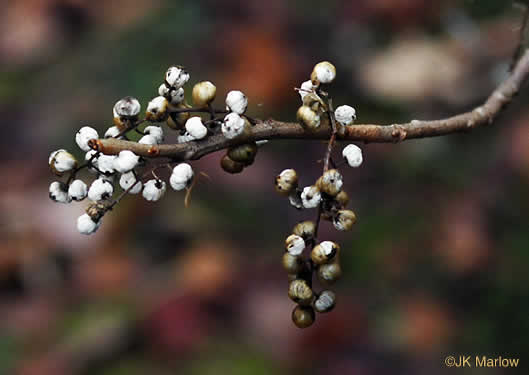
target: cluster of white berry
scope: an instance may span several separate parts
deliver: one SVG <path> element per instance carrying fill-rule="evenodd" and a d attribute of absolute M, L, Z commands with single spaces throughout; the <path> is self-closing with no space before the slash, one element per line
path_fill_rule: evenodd
<path fill-rule="evenodd" d="M 241 91 L 235 90 L 228 93 L 226 99 L 226 110 L 215 110 L 211 105 L 216 96 L 216 88 L 213 83 L 206 81 L 195 84 L 192 90 L 193 107 L 186 103 L 184 85 L 190 80 L 190 75 L 181 66 L 172 66 L 166 72 L 164 81 L 158 88 L 158 95 L 147 104 L 144 121 L 139 119 L 141 106 L 138 100 L 129 96 L 118 101 L 113 108 L 113 125 L 105 131 L 104 138 L 128 139 L 127 133 L 134 130 L 143 135 L 137 143 L 155 145 L 162 143 L 164 139 L 163 123 L 173 130 L 179 131 L 178 143 L 202 140 L 211 134 L 222 133 L 227 139 L 235 139 L 250 130 L 251 124 L 244 115 L 248 104 L 247 98 Z M 96 150 L 95 144 L 99 138 L 98 132 L 92 127 L 84 126 L 76 133 L 75 140 L 84 155 L 85 163 L 80 164 L 73 154 L 63 149 L 53 151 L 49 158 L 49 165 L 53 173 L 60 177 L 67 174 L 67 182 L 53 181 L 49 188 L 49 195 L 52 200 L 61 203 L 69 203 L 87 198 L 92 202 L 77 222 L 77 230 L 83 234 L 92 234 L 99 228 L 104 214 L 114 206 L 124 194 L 140 194 L 148 201 L 158 201 L 166 192 L 166 183 L 154 173 L 155 167 L 142 176 L 138 171 L 147 167 L 146 160 L 128 150 L 121 151 L 118 155 L 106 155 Z M 257 145 L 253 143 L 231 148 L 221 161 L 222 168 L 231 173 L 238 173 L 246 166 L 252 163 L 257 152 Z M 193 169 L 186 162 L 173 166 L 169 181 L 170 186 L 177 191 L 189 189 L 194 177 Z M 77 174 L 84 168 L 96 175 L 89 186 L 82 180 L 77 178 Z M 122 191 L 120 196 L 113 200 L 117 183 Z M 193 113 L 210 115 L 210 119 L 205 121 L 200 115 L 190 116 Z M 156 125 L 149 125 L 140 130 L 139 125 L 145 122 L 156 123 Z M 173 162 L 166 164 L 171 168 Z M 224 117 L 217 118 L 218 113 Z"/>
<path fill-rule="evenodd" d="M 297 224 L 285 242 L 286 251 L 281 261 L 289 277 L 289 297 L 297 304 L 292 313 L 292 320 L 297 327 L 306 328 L 313 324 L 315 317 L 315 312 L 324 313 L 333 309 L 336 301 L 336 295 L 328 289 L 316 294 L 313 290 L 312 281 L 313 273 L 316 273 L 320 283 L 328 287 L 341 277 L 340 256 L 340 246 L 333 241 L 323 241 L 318 243 L 317 234 L 320 219 L 331 221 L 335 229 L 342 231 L 350 230 L 357 219 L 353 210 L 345 209 L 350 199 L 343 189 L 343 178 L 338 169 L 325 167 L 324 172 L 313 185 L 298 188 L 298 173 L 293 169 L 285 169 L 275 179 L 276 192 L 288 196 L 291 205 L 298 209 L 318 208 L 316 223 L 312 221 L 305 221 Z M 303 82 L 299 91 L 303 104 L 298 110 L 297 115 L 298 119 L 305 128 L 313 131 L 323 126 L 335 129 L 336 135 L 344 135 L 347 126 L 351 126 L 356 118 L 354 107 L 342 105 L 333 111 L 331 105 L 325 99 L 327 94 L 321 90 L 321 85 L 331 83 L 336 77 L 336 68 L 330 62 L 321 62 L 314 67 L 310 80 Z M 362 165 L 362 149 L 351 143 L 343 149 L 342 156 L 352 168 Z M 311 247 L 310 254 L 304 258 L 303 254 L 307 246 Z"/>
<path fill-rule="evenodd" d="M 299 91 L 303 105 L 297 110 L 297 118 L 307 131 L 315 131 L 323 126 L 332 130 L 323 173 L 314 185 L 298 188 L 298 175 L 294 169 L 285 169 L 275 179 L 276 190 L 289 198 L 290 204 L 299 209 L 317 208 L 317 220 L 298 223 L 286 240 L 286 251 L 283 257 L 283 265 L 289 276 L 289 296 L 297 305 L 292 314 L 293 322 L 300 328 L 308 327 L 314 322 L 315 312 L 324 313 L 333 309 L 337 296 L 330 290 L 314 293 L 312 279 L 314 272 L 324 286 L 332 285 L 341 275 L 339 256 L 341 247 L 333 241 L 318 241 L 318 227 L 321 219 L 330 221 L 338 231 L 350 230 L 356 220 L 355 212 L 346 209 L 349 198 L 343 187 L 343 178 L 330 154 L 336 138 L 345 134 L 356 118 L 355 108 L 345 105 L 333 109 L 332 102 L 321 88 L 335 80 L 336 68 L 330 62 L 321 62 L 314 67 L 310 80 L 303 82 Z M 117 155 L 106 155 L 101 152 L 99 134 L 93 127 L 85 126 L 76 133 L 75 141 L 84 154 L 84 163 L 80 164 L 72 154 L 63 149 L 53 151 L 49 158 L 49 167 L 58 176 L 67 176 L 66 182 L 54 181 L 49 188 L 50 198 L 56 202 L 67 203 L 89 199 L 91 203 L 77 221 L 77 228 L 81 234 L 92 234 L 100 227 L 103 216 L 117 204 L 125 194 L 140 194 L 148 201 L 157 201 L 166 193 L 167 184 L 155 172 L 158 167 L 165 166 L 172 170 L 168 183 L 175 191 L 190 190 L 195 174 L 190 165 L 172 160 L 162 165 L 151 166 L 152 161 L 141 157 L 130 150 L 123 150 Z M 124 97 L 113 106 L 113 125 L 105 131 L 104 138 L 129 139 L 127 135 L 132 130 L 143 135 L 137 143 L 156 146 L 164 141 L 163 124 L 178 132 L 178 142 L 200 142 L 212 135 L 222 134 L 226 139 L 244 138 L 251 130 L 253 121 L 245 114 L 248 104 L 247 97 L 239 90 L 229 91 L 225 99 L 226 109 L 218 110 L 211 105 L 217 95 L 215 85 L 208 81 L 198 82 L 192 89 L 192 106 L 186 102 L 184 86 L 191 78 L 182 66 L 173 66 L 168 69 L 163 82 L 158 89 L 158 96 L 149 101 L 143 119 L 138 118 L 142 107 L 134 97 Z M 258 149 L 257 142 L 244 143 L 238 142 L 237 146 L 230 147 L 221 159 L 220 165 L 227 173 L 239 173 L 254 162 Z M 342 152 L 342 156 L 352 168 L 362 164 L 362 149 L 350 143 Z M 83 168 L 95 175 L 89 186 L 76 176 Z M 117 185 L 122 189 L 118 196 L 115 192 Z M 152 124 L 140 127 L 145 121 Z"/>

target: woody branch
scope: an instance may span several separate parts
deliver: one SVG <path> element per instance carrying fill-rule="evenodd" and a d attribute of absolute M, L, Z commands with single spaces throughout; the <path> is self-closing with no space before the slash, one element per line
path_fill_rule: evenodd
<path fill-rule="evenodd" d="M 492 124 L 498 115 L 513 99 L 518 93 L 529 75 L 529 50 L 526 49 L 513 68 L 506 79 L 494 90 L 483 104 L 470 111 L 447 118 L 438 120 L 424 121 L 414 120 L 408 123 L 387 125 L 361 124 L 347 126 L 345 134 L 337 139 L 342 140 L 376 143 L 400 142 L 405 140 L 441 136 L 461 132 L 467 132 L 473 129 L 487 125 Z M 210 153 L 248 142 L 270 139 L 329 139 L 332 131 L 330 126 L 322 127 L 315 131 L 307 130 L 298 123 L 277 121 L 272 119 L 264 120 L 257 119 L 256 124 L 247 136 L 230 140 L 219 134 L 210 137 L 205 140 L 178 144 L 148 145 L 111 138 L 107 139 L 100 139 L 94 142 L 94 148 L 105 154 L 117 154 L 121 151 L 128 150 L 144 157 L 165 157 L 177 160 L 196 160 Z"/>

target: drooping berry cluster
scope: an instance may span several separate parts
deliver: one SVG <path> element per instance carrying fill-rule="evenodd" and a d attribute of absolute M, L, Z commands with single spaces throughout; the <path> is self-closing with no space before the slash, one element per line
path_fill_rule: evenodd
<path fill-rule="evenodd" d="M 292 313 L 292 320 L 297 327 L 306 328 L 313 324 L 316 312 L 323 313 L 333 310 L 336 302 L 336 294 L 328 289 L 317 293 L 313 289 L 313 274 L 316 273 L 319 282 L 327 288 L 340 278 L 342 272 L 340 265 L 340 246 L 332 241 L 318 241 L 318 228 L 321 219 L 332 222 L 334 228 L 340 231 L 346 231 L 351 229 L 356 220 L 356 214 L 351 210 L 345 208 L 350 200 L 343 188 L 343 178 L 336 166 L 330 170 L 329 165 L 334 163 L 331 156 L 332 148 L 337 137 L 344 134 L 347 126 L 352 125 L 357 116 L 353 107 L 345 105 L 333 110 L 332 103 L 327 93 L 322 90 L 322 84 L 332 83 L 336 75 L 336 68 L 330 62 L 322 62 L 315 66 L 311 75 L 311 79 L 303 83 L 299 91 L 303 104 L 298 110 L 297 118 L 306 129 L 314 131 L 323 126 L 330 127 L 332 136 L 324 160 L 324 171 L 314 184 L 303 188 L 298 188 L 298 173 L 293 169 L 285 169 L 275 179 L 276 191 L 288 197 L 291 205 L 298 209 L 317 209 L 316 221 L 305 221 L 297 224 L 285 242 L 286 251 L 281 261 L 288 275 L 289 282 L 288 295 L 297 304 Z M 352 168 L 360 166 L 363 160 L 360 148 L 351 144 L 344 148 L 342 156 Z M 308 246 L 310 251 L 304 251 Z"/>
<path fill-rule="evenodd" d="M 190 190 L 195 176 L 193 169 L 189 164 L 170 160 L 164 164 L 156 165 L 128 150 L 123 150 L 117 155 L 105 155 L 97 150 L 98 131 L 91 127 L 85 125 L 76 133 L 75 140 L 84 155 L 85 163 L 80 164 L 74 155 L 63 149 L 53 151 L 49 158 L 49 165 L 53 173 L 60 177 L 67 175 L 66 182 L 55 181 L 50 184 L 49 195 L 52 200 L 61 203 L 69 203 L 87 198 L 92 202 L 77 221 L 77 230 L 83 234 L 92 234 L 100 227 L 103 216 L 116 205 L 125 194 L 141 194 L 148 201 L 157 201 L 166 193 L 167 183 L 156 174 L 158 168 L 167 166 L 171 171 L 168 183 L 175 191 Z M 235 139 L 249 132 L 252 125 L 245 115 L 248 103 L 247 97 L 239 90 L 230 91 L 225 98 L 226 110 L 213 109 L 212 104 L 216 96 L 216 88 L 213 83 L 206 81 L 195 84 L 192 90 L 193 107 L 186 102 L 184 86 L 191 77 L 182 66 L 172 66 L 167 71 L 163 82 L 158 89 L 159 96 L 152 99 L 147 106 L 144 119 L 139 118 L 141 106 L 138 100 L 129 96 L 117 101 L 113 108 L 113 125 L 106 130 L 104 137 L 129 140 L 127 134 L 133 130 L 142 135 L 138 144 L 157 145 L 164 141 L 163 124 L 178 132 L 178 143 L 197 142 L 205 139 L 210 135 L 222 133 L 227 139 Z M 238 173 L 253 162 L 257 153 L 257 146 L 254 142 L 230 148 L 227 153 L 221 160 L 221 168 L 230 173 Z M 96 176 L 89 184 L 76 177 L 84 168 Z M 139 126 L 147 122 L 155 123 L 155 125 Z M 121 194 L 116 194 L 117 184 L 121 189 Z"/>

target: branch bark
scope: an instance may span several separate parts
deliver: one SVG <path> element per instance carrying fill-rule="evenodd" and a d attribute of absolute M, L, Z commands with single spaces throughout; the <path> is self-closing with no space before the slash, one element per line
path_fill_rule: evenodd
<path fill-rule="evenodd" d="M 475 128 L 491 124 L 506 105 L 516 96 L 529 75 L 529 52 L 527 48 L 506 79 L 497 87 L 483 104 L 468 112 L 444 119 L 429 121 L 414 120 L 408 123 L 387 125 L 361 124 L 348 126 L 344 135 L 338 138 L 342 140 L 370 143 L 399 142 L 412 139 L 441 136 L 459 132 L 466 132 Z M 196 160 L 210 153 L 249 142 L 270 139 L 329 139 L 332 132 L 331 126 L 322 127 L 315 131 L 307 130 L 297 123 L 285 122 L 270 119 L 265 121 L 258 120 L 251 133 L 246 137 L 230 140 L 226 138 L 221 134 L 217 134 L 200 141 L 177 144 L 147 145 L 115 139 L 99 139 L 95 144 L 95 149 L 105 154 L 116 154 L 124 150 L 130 150 L 139 155 L 150 158 L 165 157 L 175 160 Z"/>

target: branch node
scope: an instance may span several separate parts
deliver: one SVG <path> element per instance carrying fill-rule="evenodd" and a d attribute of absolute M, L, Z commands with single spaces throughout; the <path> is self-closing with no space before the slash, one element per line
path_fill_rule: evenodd
<path fill-rule="evenodd" d="M 151 146 L 148 150 L 147 152 L 149 156 L 154 157 L 158 156 L 160 152 L 159 148 L 155 146 Z"/>
<path fill-rule="evenodd" d="M 474 110 L 479 116 L 484 117 L 486 116 L 486 112 L 483 107 L 479 106 L 481 107 L 478 107 Z"/>
<path fill-rule="evenodd" d="M 94 150 L 99 151 L 104 153 L 103 149 L 104 149 L 103 143 L 102 143 L 100 139 L 92 139 L 88 141 L 88 146 Z"/>
<path fill-rule="evenodd" d="M 494 94 L 494 97 L 503 103 L 507 101 L 508 101 L 508 99 L 502 92 L 498 91 L 497 90 Z"/>
<path fill-rule="evenodd" d="M 395 140 L 395 142 L 401 142 L 405 140 L 407 136 L 407 133 L 405 129 L 400 125 L 395 124 L 391 126 L 394 128 L 394 129 L 391 134 L 392 136 Z"/>

